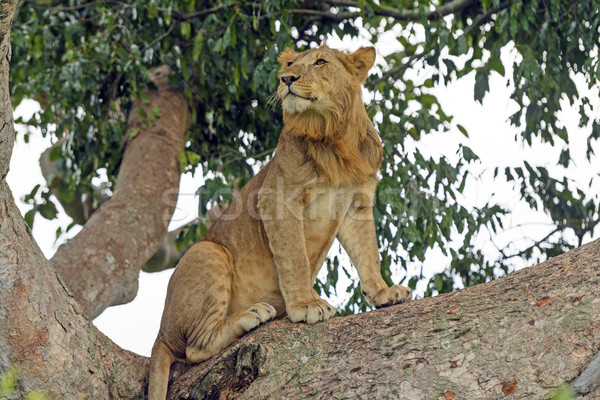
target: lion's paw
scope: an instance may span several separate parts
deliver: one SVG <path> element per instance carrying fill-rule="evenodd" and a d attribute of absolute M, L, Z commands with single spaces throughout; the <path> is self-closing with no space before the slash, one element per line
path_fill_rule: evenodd
<path fill-rule="evenodd" d="M 274 307 L 267 303 L 258 303 L 249 307 L 246 311 L 240 318 L 239 322 L 242 327 L 245 331 L 249 331 L 255 328 L 261 324 L 275 317 L 276 311 Z"/>
<path fill-rule="evenodd" d="M 377 308 L 388 306 L 395 304 L 401 303 L 412 299 L 412 289 L 398 285 L 393 286 L 384 288 L 380 290 L 374 295 L 366 294 L 367 300 L 368 302 Z"/>
<path fill-rule="evenodd" d="M 287 314 L 292 322 L 299 322 L 304 321 L 310 324 L 313 324 L 322 321 L 326 321 L 334 315 L 336 311 L 329 303 L 322 299 L 318 299 L 303 303 L 296 304 L 286 307 Z"/>

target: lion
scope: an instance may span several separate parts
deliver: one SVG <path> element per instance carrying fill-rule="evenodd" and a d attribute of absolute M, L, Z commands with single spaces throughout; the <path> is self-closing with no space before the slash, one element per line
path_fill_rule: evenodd
<path fill-rule="evenodd" d="M 280 65 L 278 95 L 282 103 L 284 127 L 272 159 L 245 186 L 229 207 L 198 242 L 182 258 L 169 283 L 159 334 L 152 349 L 148 396 L 152 400 L 166 398 L 170 366 L 176 360 L 194 364 L 210 358 L 245 333 L 273 318 L 288 316 L 291 321 L 312 324 L 330 319 L 337 311 L 318 295 L 312 286 L 335 238 L 339 240 L 358 272 L 362 291 L 367 301 L 376 308 L 403 302 L 412 299 L 411 289 L 397 285 L 388 287 L 381 275 L 372 208 L 378 170 L 382 160 L 382 145 L 362 101 L 360 88 L 377 56 L 373 47 L 361 48 L 350 55 L 324 46 L 299 53 L 286 48 L 278 58 Z"/>

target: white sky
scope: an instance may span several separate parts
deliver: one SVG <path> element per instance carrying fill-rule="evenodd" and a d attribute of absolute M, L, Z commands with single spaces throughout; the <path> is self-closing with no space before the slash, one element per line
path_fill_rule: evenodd
<path fill-rule="evenodd" d="M 514 210 L 509 220 L 509 226 L 523 226 L 510 230 L 495 239 L 500 245 L 522 237 L 540 238 L 549 232 L 548 218 L 541 213 L 535 213 L 519 202 L 519 194 L 511 184 L 491 180 L 493 167 L 516 166 L 526 160 L 533 164 L 547 166 L 551 172 L 565 173 L 585 188 L 592 176 L 598 178 L 600 168 L 594 168 L 585 160 L 584 155 L 589 128 L 578 128 L 578 114 L 575 108 L 563 113 L 560 118 L 569 129 L 572 155 L 576 162 L 567 172 L 556 166 L 560 146 L 537 145 L 532 149 L 514 141 L 516 130 L 508 124 L 507 119 L 514 112 L 516 105 L 508 99 L 511 89 L 506 84 L 506 79 L 494 74 L 490 80 L 490 92 L 481 105 L 473 100 L 473 76 L 469 75 L 448 87 L 436 88 L 435 92 L 446 113 L 455 116 L 454 122 L 462 124 L 472 136 L 467 140 L 458 131 L 448 134 L 433 134 L 425 136 L 417 145 L 425 155 L 455 157 L 459 142 L 468 145 L 481 159 L 481 163 L 473 166 L 472 170 L 482 175 L 479 179 L 469 181 L 461 204 L 480 206 L 493 198 L 502 205 Z M 97 327 L 122 347 L 148 357 L 157 333 L 166 292 L 166 286 L 172 270 L 152 274 L 141 273 L 139 291 L 135 300 L 128 304 L 109 308 L 94 321 Z M 49 139 L 33 133 L 28 144 L 23 143 L 23 134 L 18 134 L 7 179 L 20 210 L 23 214 L 30 208 L 20 200 L 38 183 L 44 185 L 38 162 L 39 156 L 50 144 Z M 201 183 L 200 179 L 183 175 L 179 199 L 172 229 L 197 217 L 197 203 L 194 192 Z M 56 229 L 60 226 L 64 229 L 70 221 L 61 209 L 58 220 L 48 221 L 37 215 L 34 226 L 33 234 L 45 255 L 50 258 L 57 246 L 54 242 Z M 448 263 L 439 250 L 431 250 L 422 266 L 427 278 L 445 269 Z M 15 116 L 33 112 L 37 106 L 34 102 L 27 102 L 18 109 Z M 484 234 L 478 239 L 487 251 L 495 251 Z M 411 265 L 408 272 L 409 277 L 419 272 L 421 265 Z M 589 193 L 600 194 L 600 186 L 597 181 Z M 599 118 L 600 104 L 596 104 L 594 117 Z M 417 293 L 423 293 L 425 281 L 418 288 Z M 336 47 L 335 40 L 328 40 L 330 47 Z M 592 166 L 598 166 L 598 156 L 592 162 Z M 396 282 L 403 277 L 402 273 L 395 276 Z M 342 301 L 334 299 L 330 301 L 335 305 Z M 507 68 L 507 76 L 511 76 L 511 71 Z M 596 145 L 595 149 L 600 153 L 600 146 Z M 386 51 L 378 46 L 378 52 Z M 17 126 L 17 132 L 24 128 Z"/>

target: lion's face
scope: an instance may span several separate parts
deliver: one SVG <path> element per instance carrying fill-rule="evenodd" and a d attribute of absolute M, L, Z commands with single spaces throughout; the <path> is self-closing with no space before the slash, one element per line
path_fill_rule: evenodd
<path fill-rule="evenodd" d="M 278 94 L 281 100 L 284 113 L 293 114 L 299 114 L 311 111 L 322 115 L 333 114 L 339 114 L 348 109 L 353 99 L 356 95 L 360 96 L 360 87 L 373 63 L 375 58 L 375 51 L 372 47 L 360 49 L 351 55 L 324 46 L 298 53 L 286 48 L 279 57 L 281 67 L 279 75 L 280 79 Z"/>

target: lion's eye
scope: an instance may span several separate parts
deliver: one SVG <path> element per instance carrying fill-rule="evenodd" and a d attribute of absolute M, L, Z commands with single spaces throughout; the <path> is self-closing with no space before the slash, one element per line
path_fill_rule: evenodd
<path fill-rule="evenodd" d="M 323 65 L 327 63 L 327 61 L 323 59 L 318 59 L 315 63 L 314 65 Z"/>
<path fill-rule="evenodd" d="M 293 63 L 294 62 L 290 61 L 287 63 L 287 66 L 291 66 Z"/>

